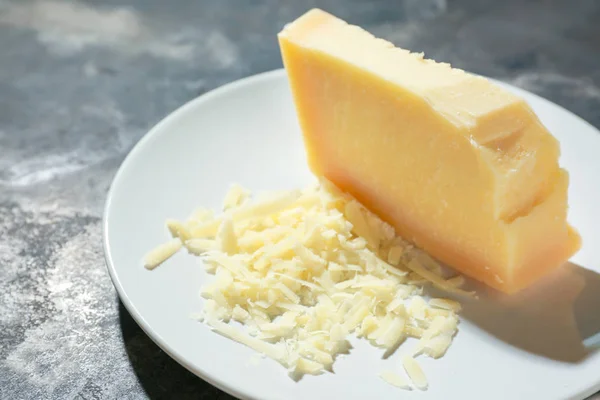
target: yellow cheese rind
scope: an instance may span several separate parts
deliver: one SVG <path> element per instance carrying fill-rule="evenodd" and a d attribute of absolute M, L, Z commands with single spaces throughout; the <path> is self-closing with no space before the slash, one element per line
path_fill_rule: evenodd
<path fill-rule="evenodd" d="M 495 288 L 510 293 L 527 286 L 565 261 L 579 248 L 579 237 L 566 222 L 568 174 L 558 166 L 559 145 L 523 100 L 484 79 L 398 48 L 320 10 L 312 10 L 287 26 L 279 35 L 279 42 L 303 133 L 309 166 L 316 175 L 325 177 L 393 226 L 400 235 L 419 246 L 438 259 Z M 377 245 L 367 238 L 370 246 Z"/>

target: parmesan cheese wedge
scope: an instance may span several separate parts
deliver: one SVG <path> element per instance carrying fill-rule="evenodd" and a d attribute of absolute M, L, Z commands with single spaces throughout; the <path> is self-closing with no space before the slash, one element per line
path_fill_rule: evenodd
<path fill-rule="evenodd" d="M 566 221 L 568 173 L 559 167 L 559 145 L 524 100 L 485 79 L 399 48 L 321 10 L 313 9 L 287 26 L 277 35 L 303 134 L 309 167 L 318 177 L 326 177 L 392 225 L 404 237 L 459 271 L 502 291 L 512 293 L 526 287 L 562 264 L 580 248 L 580 237 Z M 364 210 L 357 202 L 348 202 L 345 212 L 356 234 L 364 237 L 371 248 L 377 248 L 381 238 L 372 235 Z M 386 258 L 392 264 L 399 262 L 399 249 L 392 249 Z M 437 285 L 449 288 L 441 280 L 435 279 Z M 434 281 L 432 270 L 426 278 Z"/>

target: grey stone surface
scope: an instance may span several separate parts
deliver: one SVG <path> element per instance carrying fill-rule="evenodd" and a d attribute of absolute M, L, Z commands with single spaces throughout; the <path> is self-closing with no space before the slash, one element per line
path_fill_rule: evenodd
<path fill-rule="evenodd" d="M 321 1 L 161 0 L 0 0 L 0 399 L 118 399 L 173 398 L 227 399 L 231 398 L 192 375 L 158 349 L 138 327 L 120 303 L 106 271 L 101 246 L 101 217 L 107 188 L 121 161 L 140 137 L 161 118 L 185 102 L 228 81 L 282 66 L 274 35 L 284 25 L 312 6 L 319 6 L 398 44 L 477 73 L 498 78 L 542 95 L 571 110 L 598 127 L 600 121 L 600 4 L 597 0 L 498 1 L 494 0 L 325 0 Z"/>

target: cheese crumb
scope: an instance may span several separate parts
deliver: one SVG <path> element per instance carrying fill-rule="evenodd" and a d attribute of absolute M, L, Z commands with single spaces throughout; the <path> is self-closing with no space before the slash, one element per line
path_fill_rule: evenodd
<path fill-rule="evenodd" d="M 387 370 L 381 372 L 379 376 L 387 383 L 396 387 L 407 390 L 412 390 L 412 389 L 408 382 L 400 375 L 392 371 Z"/>
<path fill-rule="evenodd" d="M 426 377 L 421 368 L 417 362 L 413 357 L 409 356 L 405 356 L 403 359 L 403 366 L 407 374 L 413 383 L 418 389 L 423 390 L 427 390 L 428 384 Z"/>
<path fill-rule="evenodd" d="M 318 375 L 331 368 L 337 356 L 349 349 L 348 335 L 354 334 L 391 353 L 409 336 L 419 339 L 413 355 L 424 354 L 437 359 L 445 353 L 458 329 L 459 302 L 444 298 L 426 299 L 422 296 L 424 284 L 430 282 L 454 294 L 469 294 L 458 287 L 462 283 L 459 276 L 447 280 L 442 275 L 441 267 L 430 258 L 395 235 L 393 228 L 327 181 L 303 190 L 275 192 L 252 201 L 250 192 L 234 184 L 225 197 L 222 215 L 216 216 L 210 211 L 200 208 L 186 221 L 169 220 L 166 225 L 175 238 L 149 253 L 145 261 L 146 268 L 153 269 L 184 246 L 190 253 L 202 257 L 206 270 L 216 278 L 200 289 L 205 300 L 202 320 L 217 332 L 278 361 L 294 376 L 305 374 Z M 424 390 L 428 387 L 425 376 L 415 360 L 410 357 L 404 359 L 404 367 L 417 388 Z M 385 370 L 380 376 L 386 382 L 405 389 L 411 388 L 400 375 Z M 242 324 L 246 329 L 229 324 L 232 320 Z"/>
<path fill-rule="evenodd" d="M 236 253 L 238 249 L 237 240 L 234 230 L 234 226 L 232 220 L 228 218 L 221 223 L 217 232 L 217 242 L 219 250 L 229 255 L 232 255 Z"/>
<path fill-rule="evenodd" d="M 180 250 L 182 246 L 181 239 L 175 238 L 150 251 L 144 258 L 144 264 L 145 268 L 151 270 L 155 268 L 161 264 L 172 256 Z"/>
<path fill-rule="evenodd" d="M 458 313 L 461 309 L 461 304 L 456 301 L 448 299 L 436 298 L 434 298 L 429 301 L 429 305 L 433 306 L 434 307 L 453 311 Z"/>
<path fill-rule="evenodd" d="M 391 247 L 388 254 L 388 262 L 392 265 L 397 265 L 400 263 L 402 255 L 404 250 L 401 246 L 396 245 L 392 247 Z"/>
<path fill-rule="evenodd" d="M 247 200 L 250 195 L 249 191 L 238 184 L 233 184 L 230 188 L 225 197 L 223 203 L 223 210 L 227 210 L 241 205 Z"/>

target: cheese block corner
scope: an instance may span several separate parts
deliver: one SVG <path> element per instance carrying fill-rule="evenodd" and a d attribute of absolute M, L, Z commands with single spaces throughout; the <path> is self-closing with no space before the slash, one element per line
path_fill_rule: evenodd
<path fill-rule="evenodd" d="M 568 173 L 559 167 L 560 144 L 547 130 L 524 100 L 485 79 L 397 47 L 319 9 L 312 9 L 286 27 L 277 35 L 303 135 L 309 166 L 317 176 L 323 176 L 354 197 L 395 227 L 398 233 L 455 269 L 504 292 L 513 293 L 531 284 L 566 261 L 580 246 L 579 234 L 566 222 Z"/>

